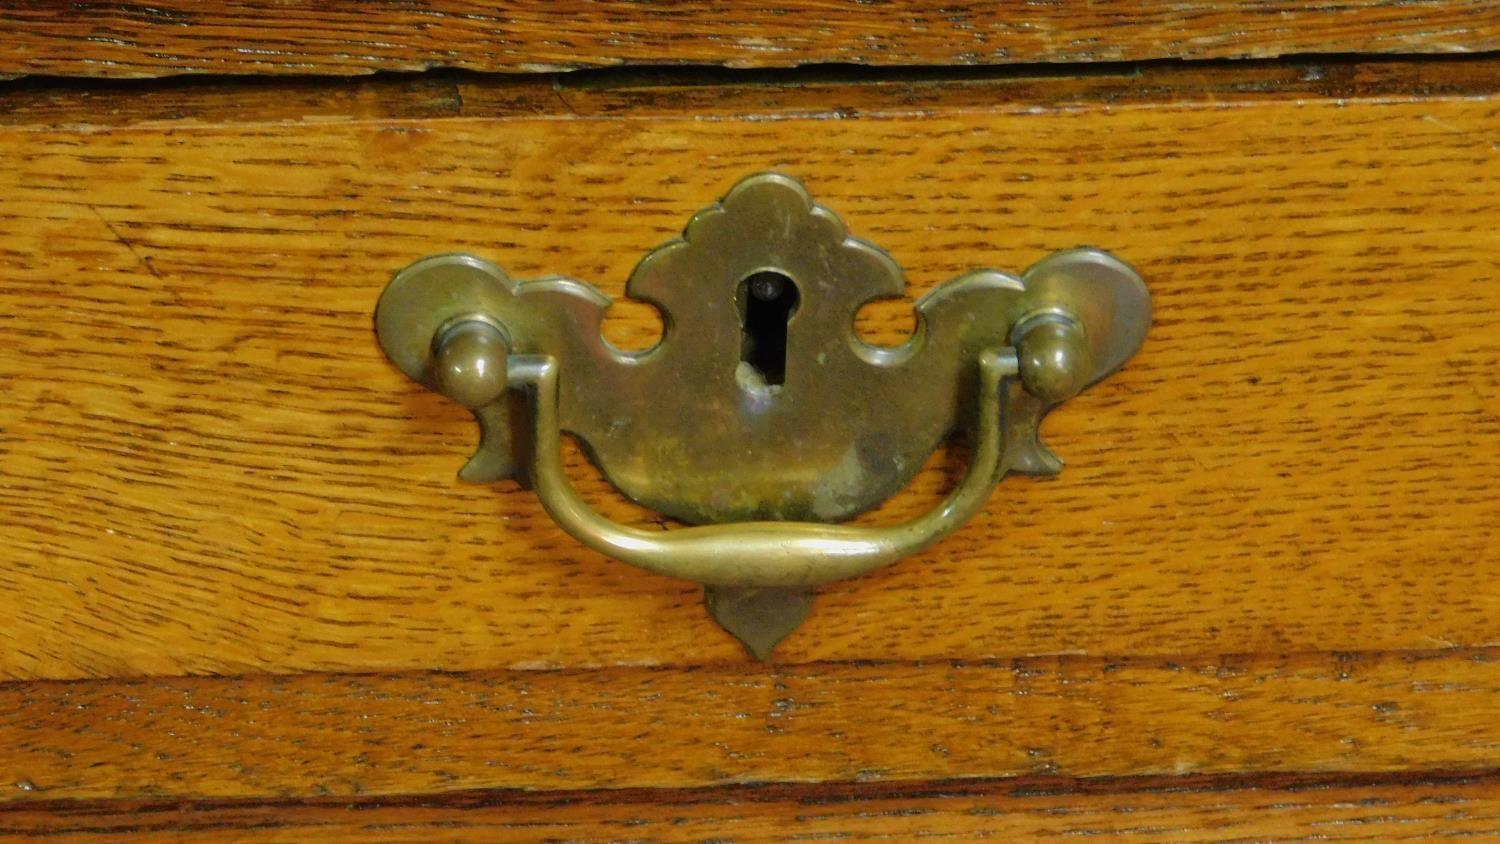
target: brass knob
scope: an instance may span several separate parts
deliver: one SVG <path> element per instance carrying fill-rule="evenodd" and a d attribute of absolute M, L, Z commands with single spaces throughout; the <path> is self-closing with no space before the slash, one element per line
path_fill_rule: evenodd
<path fill-rule="evenodd" d="M 431 376 L 436 390 L 470 409 L 482 408 L 497 401 L 507 388 L 509 343 L 504 333 L 488 322 L 471 318 L 441 332 L 434 346 Z"/>
<path fill-rule="evenodd" d="M 1048 315 L 1031 320 L 1029 325 L 1022 324 L 1017 349 L 1020 378 L 1027 391 L 1050 404 L 1060 402 L 1079 394 L 1095 370 L 1092 354 L 1081 324 L 1071 318 L 1060 315 Z"/>

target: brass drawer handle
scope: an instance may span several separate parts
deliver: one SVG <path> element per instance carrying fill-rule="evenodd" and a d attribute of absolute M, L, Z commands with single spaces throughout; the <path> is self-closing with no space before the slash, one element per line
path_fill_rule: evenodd
<path fill-rule="evenodd" d="M 476 482 L 511 477 L 531 484 L 548 513 L 569 534 L 596 551 L 651 571 L 705 584 L 710 613 L 761 659 L 806 616 L 813 587 L 890 564 L 948 535 L 977 512 L 1007 471 L 1052 474 L 1061 463 L 1040 442 L 1036 429 L 1047 410 L 1118 368 L 1141 346 L 1149 319 L 1149 296 L 1135 271 L 1106 253 L 1088 248 L 1055 253 L 1017 279 L 995 271 L 976 271 L 941 286 L 917 303 L 918 331 L 901 347 L 872 347 L 853 333 L 854 311 L 871 298 L 898 296 L 905 287 L 899 270 L 885 252 L 849 236 L 836 215 L 813 202 L 798 182 L 778 174 L 761 174 L 742 181 L 718 204 L 694 216 L 683 236 L 652 252 L 633 272 L 627 290 L 661 309 L 667 332 L 654 348 L 633 354 L 604 343 L 598 328 L 610 300 L 588 285 L 562 278 L 513 283 L 498 267 L 466 254 L 424 258 L 395 275 L 377 306 L 377 332 L 387 354 L 407 375 L 473 409 L 482 426 L 482 444 L 460 475 Z M 899 525 L 867 527 L 832 524 L 871 507 L 904 486 L 943 439 L 966 432 L 973 456 L 964 479 L 934 510 Z M 624 495 L 695 526 L 661 532 L 620 525 L 595 512 L 576 494 L 561 467 L 561 435 L 566 430 L 580 439 L 605 475 Z"/>

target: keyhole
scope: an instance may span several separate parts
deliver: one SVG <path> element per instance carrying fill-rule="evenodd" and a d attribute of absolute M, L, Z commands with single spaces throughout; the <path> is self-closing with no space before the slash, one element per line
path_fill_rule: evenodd
<path fill-rule="evenodd" d="M 766 385 L 775 386 L 785 382 L 787 334 L 788 324 L 799 303 L 800 295 L 792 279 L 784 274 L 773 271 L 762 271 L 751 275 L 742 283 L 739 301 L 741 305 L 743 334 L 741 359 L 759 375 Z"/>

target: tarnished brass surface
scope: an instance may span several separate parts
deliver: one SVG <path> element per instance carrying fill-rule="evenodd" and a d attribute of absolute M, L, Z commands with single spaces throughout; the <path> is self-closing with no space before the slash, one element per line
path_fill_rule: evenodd
<path fill-rule="evenodd" d="M 955 530 L 982 507 L 1004 470 L 1005 443 L 1012 441 L 1007 426 L 1015 424 L 1005 410 L 1022 392 L 1015 380 L 1004 381 L 1016 372 L 1015 357 L 1007 350 L 988 350 L 978 360 L 978 409 L 974 419 L 975 447 L 965 478 L 937 507 L 912 520 L 892 526 L 861 527 L 815 522 L 760 521 L 706 525 L 667 531 L 628 527 L 608 520 L 589 507 L 573 489 L 561 467 L 558 416 L 559 361 L 546 355 L 512 358 L 511 384 L 532 392 L 531 449 L 528 476 L 546 510 L 565 531 L 601 553 L 657 573 L 719 587 L 807 587 L 860 575 L 905 557 Z"/>
<path fill-rule="evenodd" d="M 386 352 L 408 375 L 474 409 L 483 429 L 482 445 L 461 473 L 469 481 L 516 477 L 529 482 L 559 525 L 582 542 L 619 560 L 710 586 L 714 616 L 762 657 L 797 619 L 767 611 L 766 600 L 891 563 L 947 535 L 978 511 L 1005 472 L 1056 473 L 1061 463 L 1039 442 L 1037 427 L 1046 410 L 1117 368 L 1141 345 L 1149 320 L 1149 299 L 1139 276 L 1111 255 L 1091 248 L 1055 253 L 1018 278 L 989 270 L 973 272 L 938 288 L 917 303 L 918 328 L 911 340 L 897 347 L 869 346 L 853 332 L 854 314 L 868 300 L 902 294 L 901 271 L 884 251 L 848 235 L 842 223 L 788 176 L 763 173 L 740 182 L 720 203 L 695 215 L 682 237 L 650 253 L 634 271 L 626 290 L 660 308 L 667 330 L 657 346 L 635 354 L 614 349 L 599 334 L 608 299 L 588 285 L 560 278 L 514 283 L 498 267 L 468 255 L 424 258 L 396 275 L 377 306 L 377 330 Z M 901 525 L 860 528 L 831 524 L 867 509 L 900 489 L 943 440 L 962 431 L 972 444 L 972 463 L 963 481 L 935 510 Z M 558 448 L 564 431 L 576 435 L 611 482 L 626 496 L 682 521 L 703 526 L 664 532 L 629 528 L 604 519 L 576 496 L 562 471 Z M 744 633 L 773 617 L 780 632 L 771 641 Z"/>

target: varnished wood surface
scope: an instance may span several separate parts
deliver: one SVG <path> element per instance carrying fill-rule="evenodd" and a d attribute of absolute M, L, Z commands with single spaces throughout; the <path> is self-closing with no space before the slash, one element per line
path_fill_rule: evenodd
<path fill-rule="evenodd" d="M 484 793 L 434 797 L 291 803 L 92 803 L 29 807 L 0 812 L 0 840 L 97 841 L 137 835 L 164 842 L 327 842 L 538 842 L 674 842 L 929 841 L 1012 840 L 1070 836 L 1174 842 L 1276 840 L 1367 841 L 1491 840 L 1500 835 L 1500 789 L 1493 774 L 1479 777 L 1366 778 L 1362 783 L 1324 777 L 1206 779 L 1183 777 L 1085 783 L 1041 779 L 1010 783 L 927 783 L 892 786 L 815 786 L 538 794 Z"/>
<path fill-rule="evenodd" d="M 1084 777 L 1299 772 L 1354 773 L 1491 770 L 1500 756 L 1500 669 L 1494 650 L 1413 653 L 1107 660 L 1067 657 L 985 663 L 880 663 L 476 673 L 472 674 L 310 675 L 0 684 L 0 802 L 100 799 L 301 798 L 435 793 L 498 788 L 547 790 L 692 787 L 761 782 L 911 782 L 953 778 L 1037 776 Z"/>
<path fill-rule="evenodd" d="M 1462 84 L 1268 94 L 1259 75 L 1236 95 L 1232 72 L 1211 93 L 1153 95 L 1152 78 L 1099 83 L 1130 96 L 1073 94 L 1048 106 L 981 84 L 826 87 L 810 94 L 691 93 L 574 91 L 540 97 L 417 98 L 451 116 L 421 119 L 354 98 L 349 116 L 234 120 L 236 100 L 201 98 L 170 118 L 171 91 L 141 108 L 151 121 L 42 105 L 0 128 L 0 614 L 0 677 L 62 678 L 213 673 L 737 664 L 743 653 L 704 617 L 696 589 L 601 559 L 556 530 L 526 491 L 454 481 L 476 433 L 465 413 L 407 381 L 384 361 L 369 322 L 389 273 L 425 253 L 473 250 L 524 276 L 567 273 L 618 295 L 632 264 L 743 175 L 770 168 L 791 173 L 907 268 L 913 294 L 977 265 L 1019 270 L 1053 250 L 1087 243 L 1113 250 L 1143 271 L 1156 302 L 1148 345 L 1126 369 L 1050 418 L 1047 437 L 1070 465 L 1056 480 L 1008 479 L 982 516 L 949 540 L 881 574 L 825 588 L 813 618 L 779 651 L 782 661 L 982 659 L 1053 653 L 1116 655 L 1419 649 L 1500 642 L 1493 573 L 1500 473 L 1500 313 L 1496 73 L 1491 62 L 1453 68 Z M 892 519 L 929 507 L 951 475 L 939 464 L 872 519 Z M 645 343 L 658 324 L 648 307 L 622 303 L 607 333 L 624 344 Z M 885 342 L 910 329 L 907 304 L 874 308 L 862 328 Z M 650 517 L 615 501 L 574 456 L 580 486 L 608 514 L 630 521 Z"/>
<path fill-rule="evenodd" d="M 0 697 L 0 838 L 226 840 L 883 840 L 1080 835 L 1168 840 L 1495 837 L 1500 697 L 1492 578 L 1499 435 L 1496 196 L 1500 73 L 1483 61 L 1149 69 L 1141 75 L 836 85 L 808 76 L 772 89 L 699 84 L 603 91 L 587 80 L 501 81 L 442 75 L 406 81 L 11 86 L 0 97 L 0 678 Z M 431 250 L 472 249 L 524 274 L 568 272 L 617 293 L 631 264 L 739 176 L 765 167 L 789 171 L 910 269 L 913 294 L 976 264 L 1018 269 L 1053 249 L 1091 241 L 1140 266 L 1158 298 L 1153 336 L 1136 364 L 1048 422 L 1051 442 L 1072 464 L 1053 482 L 1010 480 L 975 526 L 891 572 L 828 589 L 812 622 L 769 665 L 751 664 L 703 618 L 692 590 L 583 553 L 548 524 L 525 492 L 453 483 L 473 425 L 389 370 L 370 338 L 369 311 L 390 270 Z M 887 521 L 929 505 L 954 471 L 940 458 L 909 493 L 870 518 Z M 607 333 L 627 346 L 649 342 L 657 324 L 646 307 L 624 304 Z M 902 303 L 870 309 L 861 330 L 889 342 L 911 324 Z M 651 517 L 616 501 L 574 454 L 573 471 L 593 501 L 625 521 Z"/>
<path fill-rule="evenodd" d="M 32 0 L 0 8 L 0 74 L 132 77 L 190 73 L 337 75 L 444 67 L 513 72 L 626 64 L 771 67 L 821 63 L 884 65 L 972 65 L 1188 58 L 1269 57 L 1303 53 L 1477 53 L 1500 47 L 1500 7 L 1492 0 L 1276 0 L 1269 2 L 1122 0 L 1094 3 L 925 0 L 873 3 L 856 0 L 799 0 L 770 4 L 740 0 L 641 2 L 626 0 L 509 0 L 493 3 L 452 0 L 364 3 L 353 0 L 253 0 L 90 3 Z"/>

